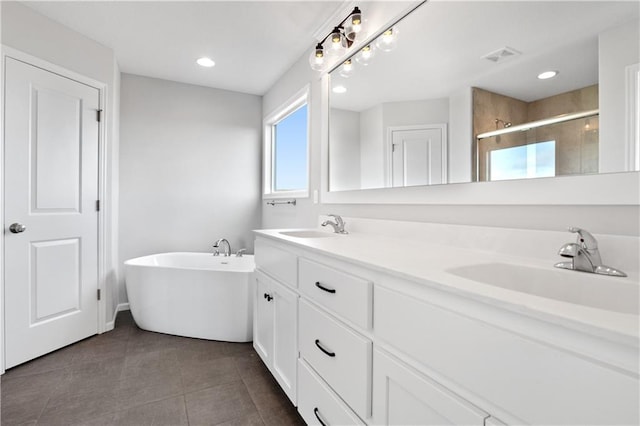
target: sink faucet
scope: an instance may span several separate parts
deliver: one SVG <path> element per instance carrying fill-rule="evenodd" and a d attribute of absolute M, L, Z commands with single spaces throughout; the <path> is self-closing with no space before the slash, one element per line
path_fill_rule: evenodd
<path fill-rule="evenodd" d="M 554 266 L 559 268 L 586 272 L 613 276 L 626 277 L 627 275 L 623 272 L 607 266 L 603 265 L 595 237 L 587 231 L 583 229 L 575 227 L 569 227 L 567 231 L 578 234 L 577 242 L 564 244 L 559 250 L 558 254 L 563 257 L 570 258 L 572 261 L 558 262 Z"/>
<path fill-rule="evenodd" d="M 321 223 L 321 226 L 325 226 L 330 225 L 334 229 L 334 233 L 343 234 L 348 234 L 348 233 L 344 228 L 346 223 L 344 221 L 341 217 L 341 216 L 333 214 L 329 214 L 328 216 L 334 217 L 335 221 L 327 220 Z"/>
<path fill-rule="evenodd" d="M 224 251 L 224 256 L 230 256 L 231 252 L 231 248 L 230 244 L 227 239 L 222 238 L 216 241 L 213 246 L 216 250 L 214 251 L 213 256 L 219 256 L 220 253 L 218 249 L 219 249 L 222 243 L 226 244 Z"/>

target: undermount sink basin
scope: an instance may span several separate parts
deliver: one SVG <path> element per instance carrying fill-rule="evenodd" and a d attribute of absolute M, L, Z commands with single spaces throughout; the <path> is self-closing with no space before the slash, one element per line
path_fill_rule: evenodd
<path fill-rule="evenodd" d="M 453 268 L 446 271 L 452 274 L 467 279 L 502 288 L 565 302 L 626 314 L 639 314 L 639 285 L 627 278 L 610 277 L 574 271 L 565 271 L 524 266 L 512 264 L 496 263 L 487 263 Z"/>
<path fill-rule="evenodd" d="M 299 231 L 283 231 L 279 232 L 280 234 L 291 237 L 300 238 L 322 238 L 333 237 L 339 234 L 332 233 L 313 230 L 301 230 Z"/>

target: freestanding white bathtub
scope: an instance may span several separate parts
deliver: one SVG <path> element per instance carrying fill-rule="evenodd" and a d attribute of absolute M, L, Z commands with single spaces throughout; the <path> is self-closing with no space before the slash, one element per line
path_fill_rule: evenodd
<path fill-rule="evenodd" d="M 247 342 L 252 340 L 252 293 L 250 289 L 255 265 L 253 255 L 235 256 L 214 256 L 210 253 L 193 253 L 177 252 L 158 254 L 132 259 L 125 262 L 125 280 L 131 312 L 137 325 L 144 330 L 189 337 L 234 342 Z"/>

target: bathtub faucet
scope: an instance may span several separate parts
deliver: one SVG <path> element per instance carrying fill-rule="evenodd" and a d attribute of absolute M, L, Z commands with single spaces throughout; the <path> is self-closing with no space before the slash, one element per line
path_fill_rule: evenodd
<path fill-rule="evenodd" d="M 224 256 L 230 256 L 231 252 L 231 248 L 230 244 L 227 239 L 222 238 L 216 241 L 213 246 L 216 250 L 214 251 L 213 256 L 219 256 L 220 254 L 219 250 L 218 249 L 220 248 L 221 244 L 226 244 L 225 248 L 224 249 Z"/>

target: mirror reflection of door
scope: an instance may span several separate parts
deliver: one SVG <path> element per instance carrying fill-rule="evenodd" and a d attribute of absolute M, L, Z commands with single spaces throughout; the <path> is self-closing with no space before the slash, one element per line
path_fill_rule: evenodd
<path fill-rule="evenodd" d="M 390 181 L 388 187 L 399 187 L 440 184 L 447 182 L 447 137 L 445 123 L 435 125 L 427 125 L 389 128 L 389 134 L 390 170 L 389 175 Z"/>

